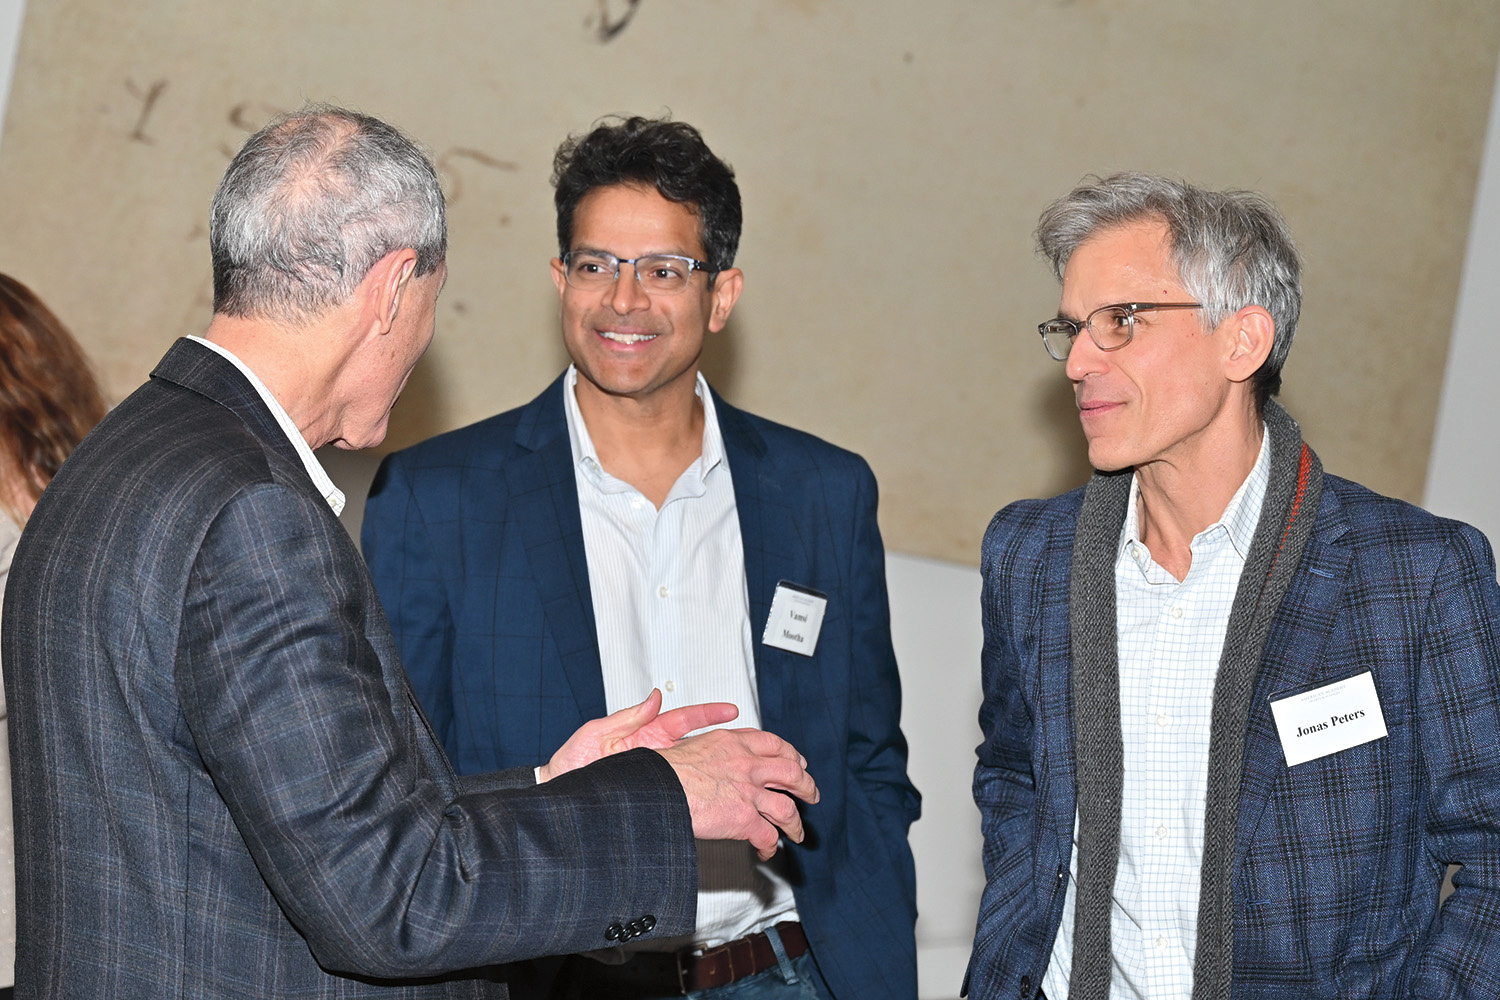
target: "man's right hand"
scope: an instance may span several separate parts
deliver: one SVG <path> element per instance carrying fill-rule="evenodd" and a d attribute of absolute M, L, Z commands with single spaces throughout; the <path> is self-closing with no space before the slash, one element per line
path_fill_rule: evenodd
<path fill-rule="evenodd" d="M 797 843 L 803 839 L 803 825 L 793 796 L 811 804 L 817 802 L 820 796 L 804 760 L 789 743 L 770 733 L 753 729 L 720 729 L 690 737 L 658 752 L 672 765 L 686 793 L 696 838 L 707 840 L 748 840 L 764 861 L 773 856 L 782 833 Z"/>

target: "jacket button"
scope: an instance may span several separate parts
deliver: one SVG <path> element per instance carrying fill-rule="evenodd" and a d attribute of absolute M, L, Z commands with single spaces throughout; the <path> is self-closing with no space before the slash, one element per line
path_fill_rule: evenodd
<path fill-rule="evenodd" d="M 1066 865 L 1059 864 L 1057 871 L 1057 878 L 1060 882 L 1066 879 L 1068 870 Z"/>
<path fill-rule="evenodd" d="M 1031 982 L 1028 976 L 1022 975 L 1020 982 L 1020 997 L 1025 1000 L 1031 996 Z"/>
<path fill-rule="evenodd" d="M 612 941 L 621 939 L 624 929 L 621 924 L 617 923 L 611 925 L 606 929 L 605 934 L 606 939 Z"/>
<path fill-rule="evenodd" d="M 648 914 L 641 917 L 641 923 L 645 931 L 649 931 L 653 929 L 657 922 L 654 915 Z"/>

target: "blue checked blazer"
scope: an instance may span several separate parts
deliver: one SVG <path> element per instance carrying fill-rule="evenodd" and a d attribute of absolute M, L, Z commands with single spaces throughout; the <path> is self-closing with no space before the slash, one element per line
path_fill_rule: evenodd
<path fill-rule="evenodd" d="M 762 726 L 790 741 L 806 758 L 822 800 L 803 809 L 807 842 L 791 846 L 796 900 L 816 963 L 834 997 L 915 997 L 914 872 L 906 831 L 919 812 L 919 797 L 906 776 L 907 748 L 899 728 L 900 692 L 890 633 L 883 550 L 876 522 L 876 482 L 863 459 L 815 438 L 740 411 L 714 396 L 734 487 L 743 542 Z M 577 725 L 607 713 L 571 451 L 559 378 L 532 403 L 392 455 L 377 476 L 366 510 L 362 544 L 415 688 L 459 770 L 465 774 L 548 756 Z M 777 583 L 783 579 L 827 593 L 830 602 L 815 654 L 811 659 L 758 642 Z"/>
<path fill-rule="evenodd" d="M 1256 679 L 1242 772 L 1232 879 L 1235 921 L 1233 995 L 1238 998 L 1470 998 L 1500 996 L 1500 596 L 1492 553 L 1480 532 L 1328 475 L 1310 539 L 1273 624 Z M 1046 967 L 1061 918 L 1076 803 L 1070 697 L 1069 597 L 1072 544 L 1083 491 L 1048 500 L 1018 502 L 995 515 L 983 545 L 983 702 L 974 794 L 982 815 L 986 878 L 969 977 L 969 996 L 985 1000 L 1033 995 Z M 1288 769 L 1268 704 L 1269 700 L 1371 671 L 1389 736 Z M 1437 904 L 1445 864 L 1463 864 L 1442 911 Z"/>
<path fill-rule="evenodd" d="M 4 674 L 10 704 L 19 898 L 17 999 L 504 997 L 506 986 L 445 973 L 533 955 L 604 947 L 609 924 L 652 914 L 659 934 L 691 929 L 696 906 L 696 856 L 685 798 L 668 764 L 650 750 L 623 754 L 536 788 L 528 771 L 457 779 L 411 695 L 364 563 L 257 393 L 229 362 L 200 344 L 179 340 L 144 385 L 110 414 L 69 459 L 39 503 L 16 552 L 4 612 Z"/>

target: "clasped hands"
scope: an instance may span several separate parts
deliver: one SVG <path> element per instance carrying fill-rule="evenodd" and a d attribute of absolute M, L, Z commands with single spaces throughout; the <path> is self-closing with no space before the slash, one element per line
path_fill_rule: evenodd
<path fill-rule="evenodd" d="M 773 856 L 782 833 L 796 843 L 803 840 L 803 826 L 794 798 L 815 804 L 820 796 L 804 760 L 788 742 L 758 729 L 719 729 L 687 738 L 689 732 L 731 721 L 739 714 L 731 703 L 704 703 L 661 712 L 662 692 L 654 689 L 644 702 L 582 725 L 538 772 L 543 782 L 612 754 L 643 747 L 656 750 L 671 764 L 687 796 L 695 838 L 707 840 L 747 840 L 763 861 Z"/>

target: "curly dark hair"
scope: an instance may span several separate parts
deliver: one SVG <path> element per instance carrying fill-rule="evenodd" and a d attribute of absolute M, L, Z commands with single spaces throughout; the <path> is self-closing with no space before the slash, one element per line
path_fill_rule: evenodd
<path fill-rule="evenodd" d="M 714 272 L 732 267 L 738 245 L 742 221 L 741 199 L 732 168 L 712 153 L 696 128 L 685 123 L 636 116 L 602 118 L 588 134 L 572 135 L 560 145 L 555 155 L 553 175 L 560 256 L 571 250 L 574 216 L 578 203 L 593 189 L 623 184 L 653 187 L 663 198 L 689 206 L 698 214 L 701 242 Z"/>
<path fill-rule="evenodd" d="M 105 414 L 105 403 L 83 351 L 60 321 L 27 286 L 7 275 L 0 274 L 0 506 L 21 523 L 70 452 Z"/>

